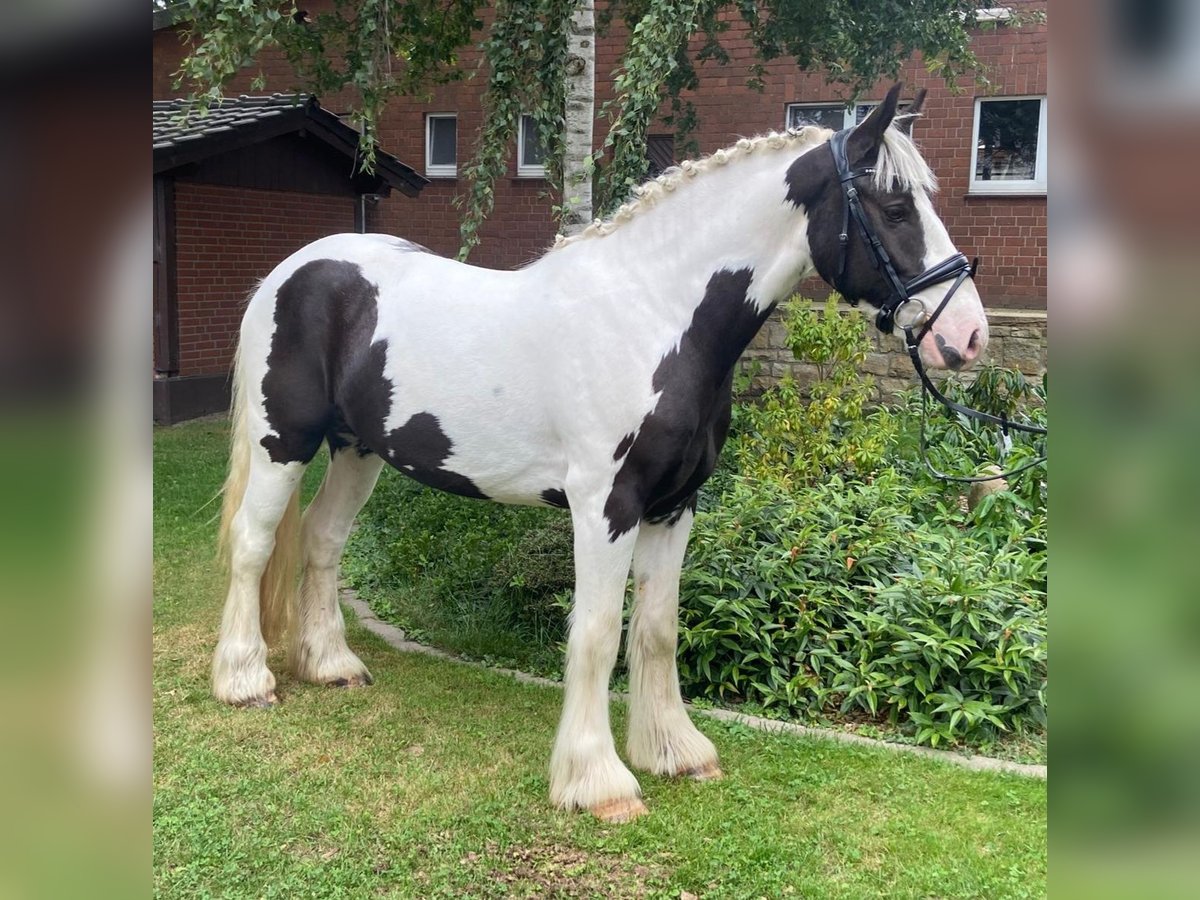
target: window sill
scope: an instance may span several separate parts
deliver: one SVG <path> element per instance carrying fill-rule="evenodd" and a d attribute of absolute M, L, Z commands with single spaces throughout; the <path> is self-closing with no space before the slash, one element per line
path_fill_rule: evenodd
<path fill-rule="evenodd" d="M 968 190 L 962 197 L 967 200 L 985 199 L 989 200 L 1010 198 L 1015 199 L 1046 198 L 1048 194 L 1047 188 L 1029 188 L 1018 190 L 992 191 L 975 189 Z"/>
<path fill-rule="evenodd" d="M 425 171 L 424 177 L 431 180 L 456 180 L 458 176 L 458 172 L 433 171 L 435 172 Z"/>

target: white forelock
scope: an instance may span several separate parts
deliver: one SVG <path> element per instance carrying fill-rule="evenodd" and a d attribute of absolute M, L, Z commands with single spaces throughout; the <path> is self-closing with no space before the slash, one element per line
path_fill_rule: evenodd
<path fill-rule="evenodd" d="M 931 193 L 937 190 L 937 181 L 935 176 L 908 133 L 894 125 L 885 131 L 883 143 L 875 167 L 873 182 L 876 189 L 883 191 L 913 191 L 919 189 Z M 899 115 L 897 121 L 914 117 Z"/>

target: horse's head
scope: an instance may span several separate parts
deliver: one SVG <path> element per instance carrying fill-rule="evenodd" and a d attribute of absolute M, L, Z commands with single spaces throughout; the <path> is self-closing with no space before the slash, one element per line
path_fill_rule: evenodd
<path fill-rule="evenodd" d="M 920 355 L 926 366 L 957 369 L 969 366 L 985 349 L 989 332 L 980 297 L 960 258 L 956 269 L 957 252 L 929 197 L 935 186 L 933 175 L 908 136 L 912 118 L 894 124 L 901 85 L 897 84 L 864 121 L 826 146 L 814 148 L 797 159 L 788 170 L 789 199 L 807 212 L 807 235 L 813 263 L 822 277 L 852 303 L 863 301 L 882 311 L 880 326 L 891 331 L 891 312 L 898 326 L 910 326 L 919 334 L 923 323 L 936 314 L 936 320 L 920 341 Z M 915 116 L 924 98 L 923 91 L 908 111 Z M 940 313 L 935 312 L 956 283 L 957 287 Z M 835 163 L 840 142 L 843 153 L 841 165 Z"/>

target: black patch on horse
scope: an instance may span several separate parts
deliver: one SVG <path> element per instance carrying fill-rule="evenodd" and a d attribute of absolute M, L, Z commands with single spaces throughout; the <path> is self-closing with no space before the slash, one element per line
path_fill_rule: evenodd
<path fill-rule="evenodd" d="M 565 509 L 570 507 L 564 490 L 552 488 L 541 492 L 541 497 L 542 501 L 551 506 Z"/>
<path fill-rule="evenodd" d="M 340 404 L 359 439 L 390 464 L 405 474 L 431 487 L 470 498 L 488 499 L 468 477 L 444 468 L 443 463 L 451 455 L 453 443 L 443 430 L 436 416 L 428 412 L 420 412 L 413 415 L 402 425 L 385 433 L 384 424 L 391 411 L 394 385 L 385 375 L 387 342 L 380 340 L 371 345 L 363 363 L 349 379 Z"/>
<path fill-rule="evenodd" d="M 669 526 L 675 526 L 682 517 L 685 511 L 690 511 L 694 513 L 697 507 L 698 495 L 694 493 L 684 504 L 667 514 L 663 515 L 647 516 L 646 521 L 652 524 L 660 524 L 665 523 Z"/>
<path fill-rule="evenodd" d="M 413 414 L 401 427 L 391 430 L 383 439 L 384 450 L 378 452 L 391 464 L 418 481 L 443 491 L 477 499 L 488 499 L 468 477 L 444 468 L 442 464 L 451 454 L 453 444 L 441 428 L 439 420 L 427 411 Z"/>
<path fill-rule="evenodd" d="M 746 299 L 754 272 L 747 268 L 735 271 L 721 270 L 711 276 L 704 297 L 676 346 L 661 359 L 652 378 L 653 391 L 662 392 L 653 412 L 646 415 L 619 468 L 604 509 L 611 541 L 633 529 L 642 518 L 652 521 L 676 521 L 713 470 L 727 434 L 730 419 L 732 378 L 735 362 L 770 313 L 772 307 L 760 312 Z"/>
<path fill-rule="evenodd" d="M 338 384 L 353 370 L 370 340 L 376 321 L 377 287 L 366 280 L 357 264 L 324 258 L 303 264 L 281 285 L 277 293 L 274 314 L 275 328 L 262 387 L 266 417 L 275 434 L 264 437 L 261 442 L 274 463 L 310 462 L 324 440 L 330 437 L 332 448 L 348 446 L 345 424 L 334 401 Z"/>
<path fill-rule="evenodd" d="M 618 444 L 613 456 L 614 461 L 620 461 L 626 454 L 634 442 L 635 434 L 631 432 L 625 435 Z"/>
<path fill-rule="evenodd" d="M 821 277 L 851 302 L 865 301 L 878 309 L 891 298 L 891 285 L 876 266 L 875 259 L 853 218 L 849 219 L 847 261 L 844 275 L 839 279 L 838 272 L 842 250 L 840 240 L 844 219 L 846 201 L 837 176 L 832 154 L 827 146 L 821 145 L 806 152 L 795 160 L 786 172 L 787 200 L 797 207 L 804 207 L 808 216 L 807 234 L 814 265 Z M 923 272 L 926 249 L 923 230 L 911 192 L 885 192 L 875 189 L 869 175 L 854 180 L 868 220 L 883 243 L 899 276 L 907 282 Z M 873 165 L 876 160 L 872 157 L 851 160 L 852 167 L 857 169 Z"/>
<path fill-rule="evenodd" d="M 432 487 L 469 497 L 487 499 L 469 478 L 442 467 L 454 447 L 435 415 L 424 411 L 411 416 L 405 424 L 385 434 L 382 427 L 391 411 L 394 384 L 384 376 L 387 348 L 386 341 L 371 342 L 377 323 L 378 288 L 364 277 L 358 264 L 328 259 L 305 263 L 285 281 L 276 295 L 275 330 L 262 387 L 268 422 L 276 433 L 261 440 L 274 462 L 310 461 L 324 439 L 334 452 L 353 446 L 362 456 L 373 451 L 406 474 Z"/>

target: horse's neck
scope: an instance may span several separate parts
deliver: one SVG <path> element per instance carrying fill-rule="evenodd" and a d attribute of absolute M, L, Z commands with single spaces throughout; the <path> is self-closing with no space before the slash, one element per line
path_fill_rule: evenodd
<path fill-rule="evenodd" d="M 791 154 L 763 152 L 699 174 L 647 208 L 640 209 L 606 235 L 586 237 L 549 255 L 567 278 L 577 278 L 583 291 L 586 284 L 599 284 L 609 302 L 630 306 L 631 315 L 639 314 L 637 303 L 620 289 L 623 284 L 634 294 L 646 293 L 645 302 L 663 314 L 686 322 L 705 299 L 711 280 L 717 272 L 750 272 L 750 283 L 744 301 L 760 313 L 777 303 L 812 266 L 802 212 L 787 203 L 784 177 Z"/>

